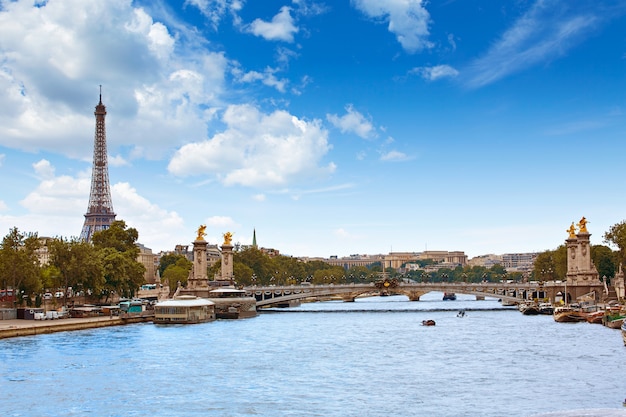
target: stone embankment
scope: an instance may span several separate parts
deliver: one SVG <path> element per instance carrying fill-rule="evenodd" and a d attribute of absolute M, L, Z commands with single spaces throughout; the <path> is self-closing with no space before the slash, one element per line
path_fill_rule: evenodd
<path fill-rule="evenodd" d="M 142 316 L 138 316 L 118 317 L 119 316 L 105 317 L 68 318 L 53 320 L 24 320 L 20 319 L 8 320 L 0 320 L 0 339 L 23 336 L 53 333 L 56 332 L 80 330 L 113 326 L 122 325 L 141 322 L 152 321 L 152 316 Z"/>

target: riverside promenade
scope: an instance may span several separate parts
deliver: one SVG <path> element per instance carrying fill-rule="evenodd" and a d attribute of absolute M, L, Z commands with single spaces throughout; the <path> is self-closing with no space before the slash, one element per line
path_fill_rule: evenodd
<path fill-rule="evenodd" d="M 130 316 L 126 317 L 112 316 L 101 316 L 99 317 L 75 318 L 68 318 L 52 320 L 25 320 L 21 319 L 5 320 L 0 320 L 0 339 L 51 333 L 57 332 L 81 330 L 129 324 L 134 323 L 151 321 L 153 316 Z"/>

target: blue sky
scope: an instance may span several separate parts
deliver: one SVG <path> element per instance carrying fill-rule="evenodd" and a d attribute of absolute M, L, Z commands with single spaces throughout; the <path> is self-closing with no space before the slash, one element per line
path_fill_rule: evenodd
<path fill-rule="evenodd" d="M 117 218 L 138 229 L 141 242 L 156 252 L 192 242 L 200 224 L 206 224 L 209 243 L 222 243 L 222 233 L 233 232 L 235 242 L 250 245 L 255 228 L 259 244 L 297 257 L 387 253 L 391 251 L 460 250 L 471 256 L 554 249 L 567 238 L 567 227 L 585 215 L 594 245 L 611 226 L 626 219 L 623 156 L 626 151 L 626 7 L 621 1 L 423 1 L 412 0 L 292 1 L 194 0 L 180 1 L 80 0 L 0 1 L 0 105 L 0 231 L 4 236 L 11 227 L 45 236 L 78 236 L 87 210 L 98 87 L 108 111 L 106 122 L 112 199 Z"/>

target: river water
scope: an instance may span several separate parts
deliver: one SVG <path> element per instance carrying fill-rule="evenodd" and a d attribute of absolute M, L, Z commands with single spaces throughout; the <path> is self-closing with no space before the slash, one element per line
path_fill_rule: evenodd
<path fill-rule="evenodd" d="M 460 296 L 457 301 L 441 301 L 441 293 L 430 293 L 415 303 L 402 296 L 363 298 L 353 303 L 331 302 L 304 304 L 300 307 L 261 313 L 257 318 L 192 325 L 158 326 L 148 323 L 0 340 L 0 416 L 403 416 L 531 416 L 545 412 L 552 416 L 589 415 L 626 416 L 622 403 L 626 394 L 626 350 L 619 331 L 585 323 L 555 323 L 551 316 L 522 316 L 517 310 L 504 308 L 495 300 L 474 301 L 470 296 Z M 436 320 L 436 326 L 421 326 L 424 319 Z M 461 308 L 467 310 L 464 318 L 456 317 Z"/>

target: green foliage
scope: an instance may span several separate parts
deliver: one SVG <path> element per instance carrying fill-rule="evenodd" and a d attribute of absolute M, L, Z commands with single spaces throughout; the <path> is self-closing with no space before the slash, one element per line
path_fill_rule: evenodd
<path fill-rule="evenodd" d="M 117 220 L 112 223 L 108 229 L 97 232 L 92 236 L 92 242 L 96 249 L 112 248 L 121 253 L 133 254 L 136 259 L 140 251 L 136 244 L 138 237 L 138 231 L 133 228 L 127 228 L 126 223 L 122 220 Z"/>
<path fill-rule="evenodd" d="M 25 294 L 31 294 L 39 290 L 41 285 L 39 277 L 40 271 L 36 250 L 40 248 L 40 242 L 36 233 L 23 234 L 14 226 L 3 239 L 0 245 L 0 287 L 4 289 L 11 288 L 17 291 L 24 291 Z"/>
<path fill-rule="evenodd" d="M 132 297 L 144 282 L 145 266 L 138 261 L 139 249 L 135 244 L 139 234 L 135 228 L 126 228 L 125 221 L 114 221 L 108 229 L 95 233 L 92 238 L 94 246 L 98 252 L 104 273 L 104 284 L 100 293 L 107 298 L 114 292 L 123 297 Z"/>
<path fill-rule="evenodd" d="M 168 265 L 161 276 L 161 280 L 168 283 L 170 289 L 170 293 L 174 293 L 177 287 L 179 282 L 182 286 L 186 286 L 188 281 L 189 273 L 194 264 L 188 260 L 183 256 L 179 256 L 178 260 L 173 264 Z"/>
<path fill-rule="evenodd" d="M 614 225 L 603 235 L 605 243 L 613 244 L 618 247 L 619 253 L 617 261 L 617 265 L 622 264 L 626 261 L 626 221 L 622 221 Z"/>
<path fill-rule="evenodd" d="M 45 273 L 42 274 L 46 283 L 45 288 L 57 288 L 64 287 L 66 295 L 68 287 L 72 287 L 74 291 L 83 291 L 88 289 L 95 293 L 99 293 L 103 289 L 105 282 L 101 260 L 95 247 L 89 243 L 76 238 L 68 240 L 61 238 L 57 238 L 48 242 L 48 247 L 50 258 L 50 265 L 44 269 Z"/>
<path fill-rule="evenodd" d="M 563 280 L 566 278 L 567 270 L 567 248 L 564 244 L 559 246 L 556 250 L 552 251 L 552 258 L 554 266 L 554 280 Z"/>
<path fill-rule="evenodd" d="M 556 272 L 556 265 L 554 257 L 553 258 L 554 251 L 548 250 L 538 254 L 536 259 L 535 259 L 533 271 L 533 278 L 538 281 L 550 281 L 555 280 Z"/>
<path fill-rule="evenodd" d="M 253 269 L 246 265 L 240 262 L 235 262 L 233 265 L 233 272 L 237 285 L 252 285 L 252 277 L 254 273 Z"/>
<path fill-rule="evenodd" d="M 162 255 L 159 261 L 159 276 L 163 277 L 163 275 L 168 266 L 176 264 L 180 259 L 184 259 L 186 261 L 192 266 L 192 262 L 187 259 L 184 255 L 173 253 L 169 254 Z"/>
<path fill-rule="evenodd" d="M 615 262 L 616 258 L 615 254 L 609 247 L 601 245 L 595 245 L 591 247 L 591 254 L 592 260 L 598 271 L 600 279 L 601 278 L 606 276 L 609 280 L 614 277 L 617 268 Z"/>

